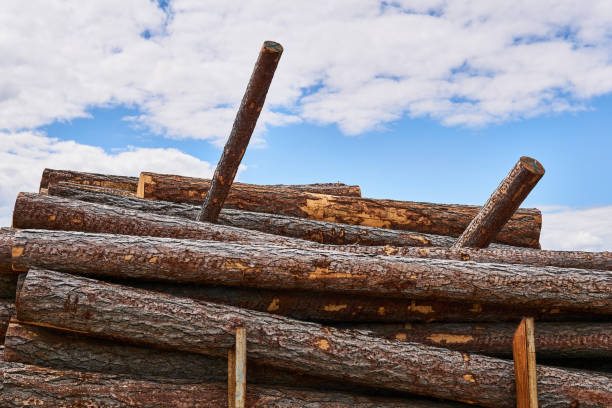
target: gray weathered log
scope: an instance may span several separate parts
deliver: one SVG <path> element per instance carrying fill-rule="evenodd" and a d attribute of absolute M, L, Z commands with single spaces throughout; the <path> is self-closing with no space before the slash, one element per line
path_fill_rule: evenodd
<path fill-rule="evenodd" d="M 47 407 L 78 408 L 88 407 L 109 408 L 137 407 L 142 408 L 218 408 L 227 405 L 227 386 L 222 382 L 211 382 L 158 378 L 137 378 L 119 375 L 103 374 L 64 370 L 56 370 L 28 365 L 0 361 L 0 376 L 4 378 L 0 388 L 0 405 L 7 408 L 40 406 Z M 305 389 L 278 387 L 271 388 L 254 385 L 250 385 L 247 389 L 246 406 L 252 408 L 266 407 L 273 408 L 301 407 L 338 408 L 373 408 L 378 407 L 419 408 L 459 408 L 465 405 L 437 402 L 420 399 L 396 399 L 359 396 L 345 393 L 316 391 Z"/>
<path fill-rule="evenodd" d="M 449 247 L 456 241 L 452 237 L 403 231 L 336 223 L 279 215 L 228 209 L 223 208 L 217 221 L 220 224 L 313 241 L 326 244 L 347 245 L 345 244 L 408 246 L 434 246 Z M 49 187 L 48 191 L 50 195 L 90 202 L 161 215 L 175 216 L 196 221 L 200 208 L 193 205 L 118 196 L 101 192 L 85 191 L 82 187 L 65 183 L 60 183 Z"/>
<path fill-rule="evenodd" d="M 187 351 L 221 356 L 233 345 L 235 327 L 246 327 L 249 357 L 272 366 L 354 383 L 441 398 L 465 401 L 490 407 L 509 408 L 514 406 L 514 384 L 512 363 L 508 361 L 418 344 L 381 339 L 359 330 L 342 330 L 222 305 L 198 302 L 50 271 L 31 270 L 26 278 L 17 305 L 17 315 L 20 321 L 94 334 L 98 336 Z M 538 371 L 538 386 L 542 408 L 578 406 L 603 408 L 612 405 L 612 379 L 604 375 L 539 366 Z"/>
<path fill-rule="evenodd" d="M 534 308 L 556 308 L 612 315 L 612 272 L 608 271 L 467 262 L 443 260 L 361 255 L 322 250 L 289 248 L 267 245 L 246 245 L 222 242 L 37 230 L 23 230 L 15 233 L 13 251 L 13 267 L 21 271 L 35 266 L 74 273 L 121 278 L 264 288 L 269 289 L 287 289 L 401 298 L 436 298 L 440 300 L 485 303 Z"/>
<path fill-rule="evenodd" d="M 387 338 L 410 342 L 416 342 L 465 352 L 508 357 L 512 356 L 512 340 L 517 323 L 447 323 L 413 324 L 342 324 L 336 327 L 368 330 L 377 335 Z M 535 327 L 535 341 L 538 357 L 554 359 L 569 358 L 612 358 L 612 323 L 600 322 L 574 322 L 553 323 L 549 322 L 538 322 Z"/>
<path fill-rule="evenodd" d="M 538 161 L 532 158 L 523 155 L 500 184 L 460 236 L 454 246 L 458 248 L 466 247 L 473 248 L 486 248 L 497 236 L 544 174 L 544 169 Z"/>
<path fill-rule="evenodd" d="M 357 225 L 377 227 L 459 237 L 479 210 L 478 206 L 427 203 L 339 196 L 321 195 L 290 190 L 285 191 L 261 190 L 234 185 L 225 203 L 225 207 L 258 212 L 279 214 L 310 219 Z M 151 173 L 141 173 L 137 197 L 150 199 L 197 204 L 206 196 L 205 187 L 193 180 L 182 180 L 176 177 Z M 541 224 L 541 214 L 538 209 L 518 209 L 496 238 L 496 242 L 523 247 L 540 248 L 539 239 Z"/>

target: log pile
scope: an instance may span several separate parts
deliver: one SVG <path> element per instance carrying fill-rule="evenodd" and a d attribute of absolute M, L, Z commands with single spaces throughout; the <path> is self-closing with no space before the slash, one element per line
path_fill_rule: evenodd
<path fill-rule="evenodd" d="M 328 202 L 358 199 L 359 187 L 336 184 L 289 186 L 231 185 L 227 203 L 240 194 L 245 202 L 272 196 L 267 214 L 257 209 L 223 208 L 216 223 L 197 221 L 200 209 L 189 200 L 178 200 L 185 182 L 202 187 L 211 181 L 161 175 L 159 180 L 176 180 L 171 202 L 138 197 L 153 178 L 149 172 L 135 178 L 46 169 L 38 193 L 20 193 L 15 204 L 12 228 L 0 228 L 0 335 L 5 336 L 2 354 L 3 406 L 78 406 L 89 403 L 104 406 L 229 406 L 227 351 L 234 346 L 236 328 L 245 329 L 247 349 L 246 406 L 462 407 L 467 403 L 487 407 L 515 407 L 513 334 L 522 316 L 534 316 L 539 406 L 546 407 L 603 407 L 612 404 L 612 323 L 612 254 L 522 248 L 520 240 L 479 249 L 464 245 L 445 227 L 446 236 L 429 232 L 391 229 L 381 217 L 377 226 L 363 225 L 359 216 L 336 219 L 315 219 L 278 209 L 287 203 L 274 197 L 315 194 Z M 525 233 L 540 225 L 521 215 Z M 446 215 L 442 223 L 459 223 Z M 328 189 L 336 195 L 324 195 L 320 189 Z M 469 235 L 479 235 L 472 224 Z"/>
<path fill-rule="evenodd" d="M 535 159 L 522 157 L 483 207 L 363 198 L 359 186 L 331 183 L 300 185 L 256 185 L 233 182 L 254 128 L 283 48 L 278 43 L 264 42 L 219 164 L 211 180 L 143 172 L 139 178 L 48 169 L 43 172 L 39 193 L 20 193 L 15 201 L 12 228 L 0 228 L 0 407 L 15 407 L 347 407 L 461 408 L 475 405 L 485 407 L 599 408 L 612 407 L 612 253 L 540 250 L 541 212 L 518 207 L 545 172 Z"/>

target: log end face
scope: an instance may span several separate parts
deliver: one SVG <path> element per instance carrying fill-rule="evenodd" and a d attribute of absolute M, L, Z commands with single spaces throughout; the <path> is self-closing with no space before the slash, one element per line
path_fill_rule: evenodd
<path fill-rule="evenodd" d="M 522 156 L 519 161 L 521 163 L 522 167 L 529 171 L 535 175 L 540 176 L 544 175 L 545 171 L 544 167 L 542 166 L 540 162 L 535 159 L 532 158 L 527 156 Z"/>
<path fill-rule="evenodd" d="M 282 54 L 283 50 L 283 49 L 282 45 L 276 42 L 272 41 L 265 41 L 262 48 L 262 52 L 273 53 Z"/>

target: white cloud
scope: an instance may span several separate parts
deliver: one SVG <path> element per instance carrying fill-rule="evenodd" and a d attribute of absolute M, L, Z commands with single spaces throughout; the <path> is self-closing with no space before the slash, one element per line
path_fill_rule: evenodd
<path fill-rule="evenodd" d="M 612 206 L 607 206 L 588 209 L 575 209 L 559 206 L 547 208 L 543 208 L 543 224 L 540 243 L 543 249 L 574 250 L 599 251 L 612 251 Z"/>
<path fill-rule="evenodd" d="M 125 104 L 139 107 L 143 114 L 131 119 L 169 137 L 210 139 L 219 144 L 226 137 L 262 41 L 268 39 L 281 42 L 286 47 L 257 130 L 300 121 L 337 125 L 349 135 L 383 126 L 404 116 L 430 116 L 448 125 L 478 125 L 582 108 L 591 97 L 612 92 L 612 3 L 608 0 L 583 0 L 578 8 L 574 0 L 522 0 L 509 3 L 486 0 L 429 1 L 405 0 L 386 7 L 379 2 L 362 0 L 281 2 L 266 0 L 240 2 L 171 0 L 168 15 L 151 0 L 39 1 L 4 0 L 0 21 L 0 78 L 0 129 L 31 129 L 56 120 L 84 116 L 89 107 Z"/>
<path fill-rule="evenodd" d="M 21 191 L 38 191 L 42 172 L 45 167 L 61 169 L 69 169 L 121 175 L 138 176 L 141 171 L 151 171 L 200 177 L 211 177 L 212 173 L 210 164 L 175 149 L 147 148 L 128 149 L 114 154 L 108 154 L 101 148 L 77 143 L 73 141 L 60 141 L 38 132 L 0 133 L 0 226 L 9 226 L 12 209 L 17 193 Z"/>

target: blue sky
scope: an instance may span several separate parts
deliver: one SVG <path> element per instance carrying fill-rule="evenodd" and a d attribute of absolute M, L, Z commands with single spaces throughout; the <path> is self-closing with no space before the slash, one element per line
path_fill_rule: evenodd
<path fill-rule="evenodd" d="M 544 209 L 543 247 L 563 249 L 612 250 L 612 194 L 610 186 L 612 142 L 612 3 L 607 0 L 584 0 L 578 9 L 572 0 L 518 0 L 511 3 L 486 0 L 402 0 L 391 2 L 356 0 L 278 2 L 267 0 L 194 2 L 190 0 L 91 0 L 85 4 L 77 0 L 59 2 L 6 0 L 0 19 L 0 48 L 4 49 L 0 85 L 0 224 L 8 225 L 16 192 L 36 189 L 43 168 L 49 167 L 132 175 L 152 171 L 209 177 L 220 155 L 262 41 L 277 40 L 285 49 L 238 178 L 253 183 L 303 183 L 335 181 L 361 185 L 364 196 L 432 202 L 482 204 L 522 154 L 539 159 L 547 173 L 523 204 Z"/>

